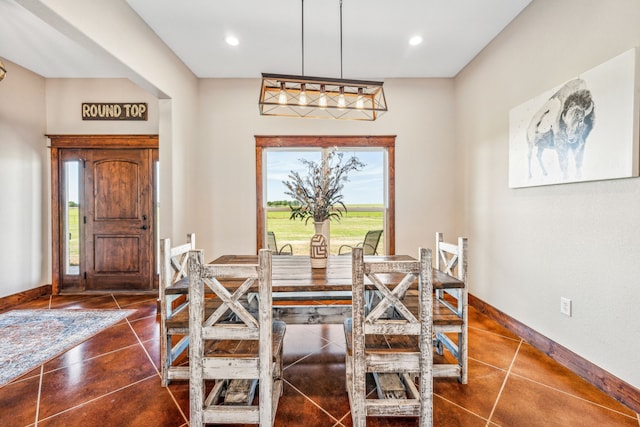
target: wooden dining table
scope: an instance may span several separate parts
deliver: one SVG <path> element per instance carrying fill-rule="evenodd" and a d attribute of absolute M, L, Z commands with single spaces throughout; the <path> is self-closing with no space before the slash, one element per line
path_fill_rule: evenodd
<path fill-rule="evenodd" d="M 346 318 L 351 316 L 352 256 L 329 256 L 326 268 L 311 268 L 310 258 L 306 256 L 272 256 L 272 288 L 274 317 L 291 324 L 342 323 Z M 451 289 L 464 287 L 464 282 L 433 268 L 433 289 Z M 223 255 L 212 261 L 211 264 L 255 264 L 258 260 L 257 255 Z M 416 260 L 409 255 L 388 255 L 386 256 L 365 256 L 365 261 L 380 260 Z"/>

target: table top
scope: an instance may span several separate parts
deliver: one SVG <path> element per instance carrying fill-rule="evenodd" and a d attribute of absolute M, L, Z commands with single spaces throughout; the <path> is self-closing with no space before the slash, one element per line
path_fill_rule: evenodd
<path fill-rule="evenodd" d="M 352 291 L 352 256 L 329 256 L 326 268 L 311 268 L 309 256 L 272 256 L 272 288 L 274 292 L 347 291 Z M 464 283 L 458 279 L 433 268 L 433 289 L 454 288 L 464 288 Z M 254 264 L 258 262 L 258 255 L 223 255 L 211 262 L 211 264 Z M 405 260 L 409 261 L 416 259 L 406 255 L 395 255 L 391 256 L 364 256 L 365 262 L 370 261 L 389 260 L 400 261 Z"/>

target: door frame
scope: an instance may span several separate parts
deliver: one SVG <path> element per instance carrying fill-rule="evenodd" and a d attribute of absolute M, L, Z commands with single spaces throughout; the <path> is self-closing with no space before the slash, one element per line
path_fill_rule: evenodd
<path fill-rule="evenodd" d="M 50 139 L 51 161 L 51 212 L 52 272 L 52 294 L 56 295 L 61 292 L 62 272 L 61 266 L 62 254 L 60 212 L 61 214 L 61 191 L 59 187 L 60 179 L 60 154 L 63 149 L 155 149 L 152 160 L 157 162 L 158 156 L 159 140 L 158 135 L 124 135 L 45 135 Z M 156 268 L 156 252 L 155 247 L 150 250 L 152 257 L 151 264 L 153 268 L 153 289 L 158 289 L 158 278 Z M 152 167 L 153 206 L 156 205 L 155 182 L 159 177 L 154 176 Z M 151 222 L 153 229 L 154 242 L 156 242 L 157 219 L 153 217 Z M 149 214 L 155 216 L 155 208 Z"/>

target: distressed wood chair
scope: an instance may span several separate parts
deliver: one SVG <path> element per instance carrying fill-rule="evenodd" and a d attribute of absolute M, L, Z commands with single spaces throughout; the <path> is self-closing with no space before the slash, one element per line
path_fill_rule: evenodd
<path fill-rule="evenodd" d="M 282 389 L 282 360 L 283 342 L 286 326 L 284 322 L 272 320 L 271 270 L 272 262 L 272 252 L 263 248 L 259 251 L 258 264 L 202 264 L 202 251 L 191 251 L 189 258 L 189 292 L 190 336 L 189 355 L 190 385 L 190 427 L 201 426 L 207 423 L 218 424 L 258 424 L 262 427 L 272 426 Z M 204 304 L 205 287 L 219 298 L 220 306 L 209 315 L 205 315 Z M 258 313 L 250 309 L 244 298 L 249 293 L 257 291 Z M 257 383 L 258 397 L 254 397 Z"/>
<path fill-rule="evenodd" d="M 288 243 L 284 244 L 282 247 L 278 248 L 276 240 L 275 232 L 268 231 L 267 234 L 268 239 L 267 240 L 268 244 L 268 248 L 272 251 L 274 255 L 292 255 L 293 253 L 292 245 Z"/>
<path fill-rule="evenodd" d="M 432 372 L 433 356 L 432 333 L 432 287 L 431 250 L 420 248 L 418 261 L 385 261 L 365 262 L 362 248 L 354 248 L 352 255 L 353 281 L 352 318 L 345 320 L 346 352 L 346 383 L 354 427 L 365 427 L 367 416 L 394 417 L 419 417 L 419 426 L 424 427 L 433 425 L 433 379 Z M 376 384 L 377 393 L 368 396 L 366 376 L 371 374 Z M 406 303 L 408 298 L 417 298 L 416 310 L 409 309 Z M 371 284 L 365 285 L 365 277 Z M 412 289 L 415 296 L 409 296 Z"/>
<path fill-rule="evenodd" d="M 464 282 L 464 288 L 440 289 L 435 290 L 434 307 L 434 328 L 436 351 L 439 355 L 443 355 L 445 347 L 455 358 L 457 363 L 437 363 L 434 367 L 434 377 L 458 377 L 460 383 L 467 384 L 468 378 L 468 299 L 467 266 L 468 238 L 459 236 L 457 244 L 444 242 L 443 232 L 436 232 L 436 249 L 435 268 L 443 272 L 455 277 Z M 457 342 L 452 339 L 448 334 L 457 334 Z"/>
<path fill-rule="evenodd" d="M 359 242 L 355 247 L 363 248 L 364 252 L 364 255 L 378 255 L 377 248 L 383 232 L 383 230 L 371 230 L 366 233 L 363 242 Z M 338 253 L 340 255 L 347 255 L 352 252 L 353 246 L 349 245 L 340 245 Z"/>
<path fill-rule="evenodd" d="M 171 248 L 171 240 L 167 238 L 160 241 L 160 278 L 159 293 L 161 321 L 160 334 L 161 382 L 163 387 L 167 386 L 172 379 L 178 379 L 187 380 L 189 376 L 188 366 L 174 365 L 180 358 L 186 361 L 187 356 L 186 351 L 188 344 L 188 309 L 187 300 L 183 293 L 174 292 L 181 288 L 186 290 L 188 283 L 187 270 L 188 252 L 195 249 L 195 233 L 188 233 L 187 238 L 187 243 Z"/>

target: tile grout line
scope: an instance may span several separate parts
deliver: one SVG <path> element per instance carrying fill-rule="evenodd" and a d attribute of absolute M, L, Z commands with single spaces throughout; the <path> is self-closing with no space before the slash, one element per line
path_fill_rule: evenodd
<path fill-rule="evenodd" d="M 162 376 L 161 375 L 152 358 L 143 344 L 140 338 L 131 324 L 127 316 L 125 319 L 130 328 L 143 351 L 144 351 L 151 364 L 154 368 L 158 377 Z M 166 389 L 177 408 L 179 412 L 188 425 L 189 420 L 177 401 L 177 400 L 169 388 L 170 387 L 166 387 Z M 122 309 L 120 305 L 114 295 L 112 294 L 118 308 Z"/>
<path fill-rule="evenodd" d="M 539 385 L 541 387 L 549 389 L 567 396 L 581 401 L 601 408 L 602 409 L 614 412 L 623 416 L 631 418 L 635 418 L 634 417 L 594 401 L 585 398 L 558 388 L 546 384 L 516 373 L 513 373 L 514 376 L 526 381 Z M 636 414 L 637 417 L 640 417 L 640 415 Z"/>
<path fill-rule="evenodd" d="M 505 376 L 491 411 L 487 419 L 485 426 L 489 426 L 490 423 L 496 409 L 501 396 L 514 364 L 520 349 L 523 343 L 523 340 L 521 340 L 516 350 Z"/>
<path fill-rule="evenodd" d="M 519 342 L 522 340 L 519 338 L 515 338 L 501 334 L 501 333 L 485 329 L 472 326 L 469 326 L 468 329 L 470 329 L 482 332 L 506 339 L 512 341 Z"/>
<path fill-rule="evenodd" d="M 145 380 L 143 379 L 124 386 L 117 390 L 112 391 L 85 402 L 52 415 L 42 420 L 43 421 L 87 404 L 88 403 L 96 400 L 121 390 Z M 38 427 L 39 409 L 41 397 L 41 390 L 44 374 L 44 362 L 41 366 L 40 381 L 39 385 L 36 412 L 36 420 L 33 427 Z M 136 344 L 131 345 L 120 348 L 89 358 L 83 360 L 74 364 L 79 364 L 91 360 L 128 348 L 134 347 Z M 138 345 L 140 345 L 140 340 L 130 324 L 128 318 L 124 317 L 138 341 Z M 54 372 L 63 369 L 67 369 L 69 366 L 62 366 L 48 372 Z M 122 309 L 116 300 L 115 302 L 119 310 Z M 148 358 L 150 356 L 146 353 L 146 349 L 142 346 Z M 51 309 L 51 302 L 49 305 L 49 309 Z M 155 364 L 152 364 L 155 369 Z M 111 294 L 112 298 L 113 294 Z"/>
<path fill-rule="evenodd" d="M 44 365 L 46 362 L 40 365 L 39 382 L 36 403 L 34 427 L 38 427 L 39 415 L 40 405 L 42 394 L 42 389 L 44 373 Z M 51 310 L 53 295 L 49 295 L 48 309 Z"/>
<path fill-rule="evenodd" d="M 94 360 L 104 356 L 108 355 L 127 349 L 134 347 L 138 345 L 134 343 L 123 347 L 118 348 L 113 350 L 80 360 L 80 361 L 73 362 L 67 365 L 60 366 L 47 371 L 48 375 L 50 373 L 70 368 L 69 367 L 85 363 L 85 362 Z M 44 367 L 44 364 L 41 366 Z M 32 378 L 34 377 L 29 377 Z"/>
<path fill-rule="evenodd" d="M 142 349 L 153 367 L 155 371 L 159 377 L 160 373 L 152 358 L 144 346 L 140 338 L 133 327 L 128 317 L 125 317 L 125 320 L 131 331 L 134 335 L 138 344 Z M 122 310 L 122 308 L 113 294 L 111 294 L 118 308 Z"/>
<path fill-rule="evenodd" d="M 351 418 L 351 412 L 349 409 L 349 412 L 348 412 L 337 421 L 332 427 L 345 427 L 345 425 L 343 422 L 348 416 L 350 420 Z"/>
<path fill-rule="evenodd" d="M 35 418 L 34 427 L 38 426 L 39 413 L 41 396 L 42 396 L 42 388 L 44 372 L 44 362 L 40 367 L 39 383 L 38 387 L 38 391 L 37 395 L 36 404 Z"/>
<path fill-rule="evenodd" d="M 332 419 L 337 423 L 341 422 L 323 408 L 320 405 L 297 388 L 287 380 L 283 378 L 283 381 L 287 384 L 294 390 L 315 406 Z"/>
<path fill-rule="evenodd" d="M 97 401 L 108 396 L 119 392 L 123 390 L 147 380 L 153 377 L 155 375 L 151 375 L 151 376 L 144 378 L 138 380 L 127 385 L 98 396 L 76 405 L 65 409 L 61 411 L 51 415 L 47 417 L 42 420 L 43 421 L 49 420 L 60 415 L 85 406 L 89 404 Z"/>
<path fill-rule="evenodd" d="M 133 328 L 129 320 L 126 316 L 124 320 L 125 320 L 136 338 L 138 344 L 134 344 L 127 346 L 102 354 L 101 354 L 77 363 L 82 363 L 87 360 L 95 359 L 99 357 L 119 351 L 126 348 L 130 348 L 139 345 L 145 353 L 157 373 L 152 375 L 111 391 L 75 406 L 66 409 L 60 412 L 53 414 L 42 420 L 43 421 L 50 419 L 59 415 L 84 406 L 105 397 L 118 392 L 154 377 L 159 377 L 159 372 L 152 360 L 151 357 L 142 343 L 138 335 Z M 37 427 L 38 425 L 40 397 L 42 393 L 40 393 L 43 380 L 44 370 L 44 364 L 41 365 L 40 384 L 38 392 L 36 415 L 36 420 L 32 427 Z M 172 393 L 168 390 L 167 390 L 186 423 L 181 426 L 188 426 L 188 420 Z M 118 308 L 122 310 L 122 308 L 115 298 L 114 294 L 111 294 Z M 55 369 L 51 372 L 61 369 L 65 369 L 65 367 L 60 367 Z"/>
<path fill-rule="evenodd" d="M 283 367 L 283 371 L 302 362 L 302 361 L 311 357 L 332 344 L 331 342 L 326 342 L 328 343 L 324 345 L 316 352 L 309 353 L 305 355 Z"/>
<path fill-rule="evenodd" d="M 470 414 L 480 418 L 481 419 L 488 423 L 489 419 L 485 418 L 479 414 L 474 412 L 455 402 L 448 399 L 437 393 L 434 393 L 434 396 L 437 396 L 444 401 L 445 401 L 463 411 Z"/>

